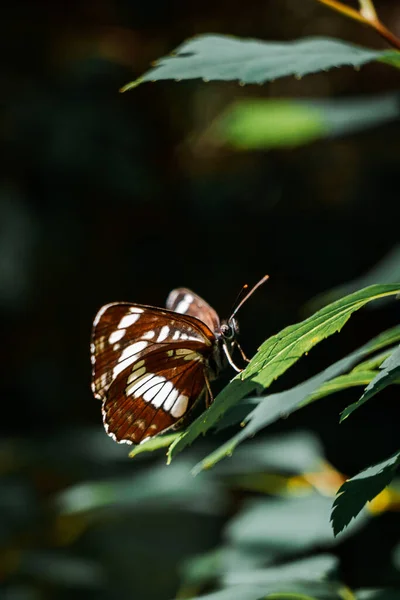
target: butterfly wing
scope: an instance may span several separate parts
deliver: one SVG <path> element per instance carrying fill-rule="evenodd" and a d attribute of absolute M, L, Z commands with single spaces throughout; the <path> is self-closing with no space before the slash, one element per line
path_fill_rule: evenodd
<path fill-rule="evenodd" d="M 92 374 L 92 389 L 95 396 L 103 401 L 103 413 L 106 430 L 115 440 L 137 443 L 176 424 L 190 409 L 204 388 L 207 357 L 211 354 L 215 337 L 205 323 L 188 315 L 181 315 L 164 309 L 129 303 L 115 303 L 104 306 L 98 313 L 94 321 L 91 346 Z"/>
<path fill-rule="evenodd" d="M 167 299 L 166 304 L 167 308 L 178 313 L 195 317 L 205 323 L 212 332 L 218 331 L 220 327 L 220 321 L 217 313 L 208 303 L 199 296 L 187 288 L 178 288 L 171 291 Z"/>
<path fill-rule="evenodd" d="M 175 344 L 151 352 L 131 365 L 117 376 L 110 388 L 106 399 L 103 404 L 103 420 L 107 432 L 116 442 L 139 443 L 178 424 L 193 407 L 205 387 L 204 358 L 202 354 L 193 349 Z"/>

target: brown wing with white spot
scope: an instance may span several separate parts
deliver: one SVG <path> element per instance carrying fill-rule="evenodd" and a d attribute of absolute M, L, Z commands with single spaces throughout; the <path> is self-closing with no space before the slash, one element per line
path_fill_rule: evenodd
<path fill-rule="evenodd" d="M 154 350 L 128 367 L 118 375 L 111 387 L 103 404 L 103 419 L 106 431 L 116 442 L 131 443 L 139 443 L 176 425 L 186 416 L 193 407 L 206 385 L 205 376 L 207 360 L 201 352 L 202 348 L 197 342 L 171 344 Z"/>
<path fill-rule="evenodd" d="M 180 315 L 164 309 L 129 303 L 114 303 L 103 306 L 95 317 L 92 333 L 91 350 L 92 372 L 92 390 L 96 398 L 105 400 L 111 385 L 121 373 L 140 359 L 158 349 L 167 347 L 171 344 L 190 343 L 189 347 L 195 344 L 199 351 L 207 354 L 210 350 L 215 339 L 212 333 L 206 325 L 197 320 L 185 315 Z"/>
<path fill-rule="evenodd" d="M 204 300 L 199 296 L 187 288 L 178 288 L 171 291 L 166 301 L 166 305 L 169 310 L 179 313 L 195 317 L 207 325 L 208 328 L 213 332 L 219 331 L 220 327 L 220 321 L 217 312 Z"/>

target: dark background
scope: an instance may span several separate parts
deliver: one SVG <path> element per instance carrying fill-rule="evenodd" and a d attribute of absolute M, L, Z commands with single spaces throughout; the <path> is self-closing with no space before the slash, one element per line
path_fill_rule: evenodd
<path fill-rule="evenodd" d="M 264 339 L 306 315 L 305 304 L 317 294 L 363 275 L 390 251 L 399 240 L 399 201 L 400 130 L 398 122 L 339 139 L 323 141 L 295 149 L 241 153 L 222 148 L 209 152 L 195 142 L 216 115 L 232 101 L 246 95 L 265 97 L 344 97 L 398 90 L 398 70 L 372 63 L 357 72 L 348 67 L 303 78 L 285 78 L 261 87 L 198 82 L 146 84 L 124 95 L 117 89 L 145 71 L 150 63 L 196 33 L 224 33 L 285 41 L 308 35 L 329 35 L 378 49 L 386 46 L 374 33 L 310 0 L 233 2 L 141 2 L 122 0 L 47 2 L 17 0 L 3 4 L 1 17 L 2 115 L 0 132 L 3 176 L 0 191 L 0 299 L 2 342 L 0 482 L 0 578 L 9 599 L 86 597 L 115 598 L 128 591 L 132 598 L 172 598 L 177 591 L 179 566 L 184 558 L 217 545 L 230 508 L 206 517 L 177 509 L 164 515 L 164 506 L 145 513 L 120 513 L 63 521 L 53 503 L 59 494 L 74 484 L 146 472 L 162 459 L 153 456 L 130 461 L 127 447 L 114 445 L 102 430 L 100 406 L 90 393 L 89 337 L 93 318 L 100 305 L 117 299 L 162 306 L 170 289 L 184 284 L 205 297 L 225 317 L 241 286 L 270 273 L 270 281 L 255 294 L 240 314 L 241 342 L 250 356 Z M 348 475 L 391 454 L 398 446 L 398 392 L 389 389 L 366 406 L 350 422 L 338 427 L 338 412 L 357 398 L 358 390 L 324 401 L 270 429 L 273 433 L 305 427 L 319 435 L 330 463 Z M 286 388 L 318 371 L 397 322 L 398 308 L 394 303 L 356 314 L 340 335 L 321 344 L 274 388 Z M 366 535 L 376 555 L 362 554 L 362 540 L 342 551 L 343 575 L 350 586 L 380 585 L 390 580 L 388 562 L 399 533 L 398 514 L 385 514 L 379 526 Z M 102 585 L 72 584 L 69 576 L 54 577 L 53 558 L 67 556 L 95 563 L 93 578 Z M 400 6 L 397 1 L 376 2 L 383 21 L 400 35 Z M 199 457 L 223 437 L 198 442 Z"/>

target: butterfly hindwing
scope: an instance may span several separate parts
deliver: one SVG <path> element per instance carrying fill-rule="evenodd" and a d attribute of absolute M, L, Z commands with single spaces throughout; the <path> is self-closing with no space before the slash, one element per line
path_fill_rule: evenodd
<path fill-rule="evenodd" d="M 166 430 L 175 425 L 188 414 L 205 387 L 205 357 L 198 351 L 202 348 L 195 342 L 183 342 L 179 344 L 171 344 L 153 351 L 136 361 L 119 374 L 111 386 L 103 405 L 103 420 L 107 431 L 117 442 L 137 443 Z"/>

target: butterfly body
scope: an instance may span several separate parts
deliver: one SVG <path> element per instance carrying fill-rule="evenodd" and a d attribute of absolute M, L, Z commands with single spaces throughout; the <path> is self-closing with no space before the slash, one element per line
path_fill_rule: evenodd
<path fill-rule="evenodd" d="M 102 401 L 103 420 L 106 431 L 115 441 L 123 443 L 139 443 L 150 437 L 177 427 L 190 412 L 204 391 L 207 405 L 212 399 L 209 381 L 215 379 L 227 364 L 236 342 L 238 327 L 235 317 L 221 323 L 216 311 L 195 293 L 185 288 L 179 288 L 171 292 L 167 300 L 166 309 L 130 303 L 114 303 L 106 305 L 97 313 L 93 326 L 91 349 L 92 368 L 92 389 L 95 397 Z"/>

